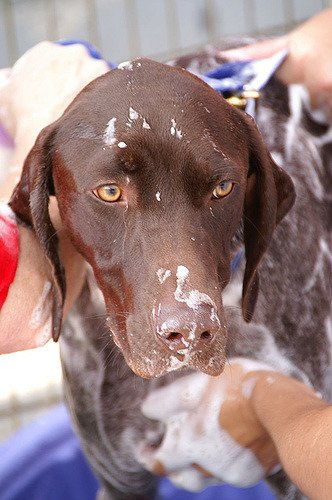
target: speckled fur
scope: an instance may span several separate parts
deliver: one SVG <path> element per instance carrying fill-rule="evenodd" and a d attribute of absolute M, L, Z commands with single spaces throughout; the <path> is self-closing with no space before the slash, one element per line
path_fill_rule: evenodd
<path fill-rule="evenodd" d="M 331 129 L 314 121 L 305 107 L 302 88 L 287 89 L 273 78 L 263 93 L 259 103 L 256 119 L 268 147 L 281 166 L 290 174 L 295 184 L 297 195 L 296 204 L 275 232 L 273 241 L 260 267 L 260 293 L 253 320 L 249 325 L 243 322 L 235 292 L 230 299 L 230 306 L 226 309 L 229 326 L 228 355 L 244 356 L 262 360 L 309 383 L 325 397 L 331 400 L 332 349 L 328 326 L 331 321 L 331 235 L 329 231 L 331 199 Z M 149 432 L 157 444 L 162 435 L 160 428 L 143 417 L 138 408 L 147 391 L 181 375 L 175 372 L 154 381 L 143 380 L 134 375 L 123 360 L 104 325 L 105 307 L 92 291 L 96 285 L 91 273 L 87 284 L 64 330 L 61 346 L 67 402 L 84 449 L 104 488 L 101 498 L 124 499 L 152 499 L 156 480 L 134 460 L 135 445 Z M 200 71 L 208 69 L 221 62 L 217 49 L 211 47 L 200 55 L 181 58 L 173 63 Z M 269 479 L 281 498 L 296 499 L 302 496 L 281 471 Z M 241 281 L 243 269 L 237 271 L 225 294 L 230 293 L 230 287 Z M 242 239 L 240 226 L 233 245 L 238 246 Z M 293 118 L 296 105 L 300 107 L 297 121 Z"/>

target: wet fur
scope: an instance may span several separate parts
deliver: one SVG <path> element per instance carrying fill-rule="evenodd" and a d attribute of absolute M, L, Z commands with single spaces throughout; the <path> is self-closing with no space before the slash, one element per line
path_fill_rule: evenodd
<path fill-rule="evenodd" d="M 304 108 L 300 96 L 301 89 L 289 90 L 273 79 L 266 88 L 259 103 L 256 119 L 268 147 L 281 167 L 286 170 L 294 182 L 297 196 L 295 206 L 275 231 L 272 242 L 260 265 L 260 291 L 252 322 L 245 324 L 241 312 L 241 285 L 244 269 L 244 263 L 233 277 L 225 292 L 231 305 L 225 308 L 228 325 L 227 356 L 244 356 L 263 361 L 310 384 L 326 398 L 331 400 L 332 349 L 328 323 L 331 319 L 331 275 L 330 222 L 331 179 L 328 168 L 331 160 L 331 136 L 328 129 L 314 121 Z M 66 399 L 83 447 L 103 487 L 100 499 L 152 499 L 157 481 L 134 459 L 136 444 L 149 435 L 150 442 L 162 440 L 162 431 L 157 424 L 146 419 L 140 412 L 140 404 L 148 391 L 182 374 L 175 372 L 156 380 L 145 380 L 135 375 L 128 367 L 105 326 L 106 310 L 91 270 L 81 295 L 63 330 L 61 343 Z M 210 49 L 202 54 L 179 59 L 176 63 L 184 67 L 206 70 L 221 62 L 215 50 Z M 281 471 L 269 479 L 281 498 L 301 498 L 300 494 Z M 243 238 L 241 223 L 232 243 L 236 249 Z M 289 134 L 293 134 L 290 147 L 286 147 Z M 293 118 L 298 111 L 298 120 Z"/>

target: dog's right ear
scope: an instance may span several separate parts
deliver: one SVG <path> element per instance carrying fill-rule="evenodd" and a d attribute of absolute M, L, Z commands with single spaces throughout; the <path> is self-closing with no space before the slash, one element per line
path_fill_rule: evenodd
<path fill-rule="evenodd" d="M 52 163 L 56 125 L 52 124 L 41 131 L 33 147 L 25 160 L 21 177 L 13 193 L 9 204 L 19 219 L 34 230 L 36 237 L 52 268 L 53 281 L 52 333 L 54 341 L 58 340 L 60 334 L 65 294 L 65 273 L 59 257 L 58 248 L 58 240 L 55 229 L 50 219 L 49 212 L 49 195 L 55 195 L 52 176 Z"/>

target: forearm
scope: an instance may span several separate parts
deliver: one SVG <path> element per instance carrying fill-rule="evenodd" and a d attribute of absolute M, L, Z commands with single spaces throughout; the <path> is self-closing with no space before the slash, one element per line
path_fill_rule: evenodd
<path fill-rule="evenodd" d="M 281 463 L 289 476 L 298 486 L 302 492 L 312 499 L 329 499 L 332 489 L 332 407 L 323 402 L 313 391 L 297 381 L 278 374 L 271 374 L 265 377 L 259 377 L 252 395 L 251 399 L 256 415 L 275 443 Z"/>
<path fill-rule="evenodd" d="M 0 189 L 0 200 L 7 204 L 19 177 L 26 157 L 41 130 L 59 117 L 77 94 L 92 80 L 109 70 L 105 62 L 93 59 L 81 45 L 75 45 L 64 47 L 48 42 L 43 42 L 28 51 L 8 73 L 6 82 L 0 87 L 0 118 L 8 133 L 13 137 L 15 144 L 6 180 Z M 8 352 L 37 346 L 46 342 L 51 334 L 52 278 L 51 268 L 36 239 L 33 229 L 18 224 L 19 248 L 18 263 L 14 277 L 9 273 L 2 285 L 0 319 L 0 352 Z M 85 278 L 85 262 L 73 247 L 68 238 L 60 220 L 56 202 L 53 197 L 50 204 L 50 215 L 59 239 L 60 258 L 65 269 L 67 290 L 63 313 L 66 315 L 79 293 Z M 2 264 L 11 270 L 15 270 L 17 259 L 17 237 L 15 227 L 11 229 L 11 239 L 2 242 L 6 250 Z M 15 239 L 15 253 L 8 253 L 9 243 Z M 10 256 L 10 269 L 6 263 Z M 6 221 L 7 226 L 14 223 Z"/>
<path fill-rule="evenodd" d="M 330 122 L 332 118 L 332 60 L 331 56 L 332 48 L 332 7 L 322 11 L 306 21 L 287 34 L 277 38 L 265 40 L 248 46 L 223 52 L 220 54 L 230 60 L 245 60 L 270 57 L 278 51 L 284 49 L 288 50 L 288 55 L 285 61 L 277 71 L 276 76 L 288 85 L 298 83 L 303 84 L 308 90 L 312 107 L 318 109 L 326 121 Z"/>
<path fill-rule="evenodd" d="M 13 351 L 41 346 L 47 342 L 51 336 L 52 282 L 51 269 L 37 241 L 33 230 L 18 223 L 19 241 L 19 259 L 14 279 L 9 288 L 8 294 L 0 311 L 0 353 L 8 353 Z M 59 247 L 61 260 L 65 269 L 67 290 L 64 308 L 64 317 L 66 316 L 81 289 L 85 276 L 85 265 L 83 259 L 72 246 L 62 226 L 56 202 L 53 197 L 50 204 L 50 212 L 51 218 L 59 237 Z M 16 174 L 8 176 L 6 184 L 0 191 L 0 198 L 4 201 L 8 201 L 16 182 Z"/>

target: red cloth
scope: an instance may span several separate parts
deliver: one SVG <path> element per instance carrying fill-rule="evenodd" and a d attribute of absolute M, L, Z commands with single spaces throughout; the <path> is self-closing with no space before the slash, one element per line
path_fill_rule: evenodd
<path fill-rule="evenodd" d="M 14 279 L 18 263 L 19 247 L 19 235 L 17 226 L 15 221 L 15 217 L 11 210 L 8 206 L 3 206 L 0 212 L 0 309 L 5 301 L 9 290 L 9 288 Z"/>

